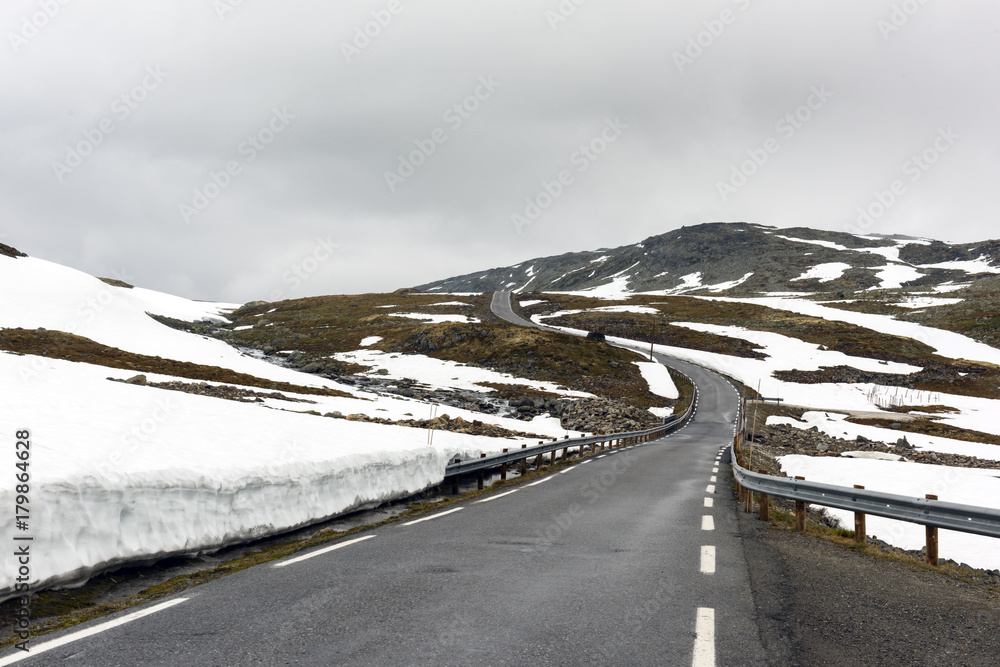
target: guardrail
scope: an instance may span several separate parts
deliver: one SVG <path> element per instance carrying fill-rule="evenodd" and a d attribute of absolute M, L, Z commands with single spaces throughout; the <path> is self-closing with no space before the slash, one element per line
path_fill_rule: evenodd
<path fill-rule="evenodd" d="M 458 476 L 474 472 L 479 472 L 478 487 L 483 488 L 483 470 L 501 467 L 501 479 L 506 479 L 507 467 L 514 462 L 520 464 L 522 472 L 526 469 L 529 459 L 535 458 L 537 467 L 542 466 L 544 454 L 551 454 L 550 465 L 557 461 L 557 451 L 562 450 L 562 460 L 568 460 L 571 448 L 578 448 L 581 457 L 588 445 L 593 453 L 599 446 L 602 451 L 606 445 L 613 449 L 618 447 L 654 439 L 680 428 L 694 413 L 697 403 L 697 389 L 691 402 L 681 415 L 672 415 L 666 419 L 664 424 L 653 428 L 639 431 L 607 434 L 597 434 L 585 437 L 541 442 L 535 446 L 522 445 L 520 449 L 509 450 L 505 449 L 503 453 L 491 456 L 483 455 L 478 459 L 465 460 L 457 459 L 447 465 L 444 478 L 452 477 L 453 491 L 457 493 Z"/>
<path fill-rule="evenodd" d="M 804 530 L 806 503 L 855 512 L 855 541 L 862 542 L 866 539 L 865 516 L 872 515 L 926 526 L 926 548 L 925 559 L 930 565 L 938 566 L 938 528 L 992 537 L 1000 539 L 1000 509 L 988 508 L 941 501 L 929 493 L 924 499 L 865 489 L 857 485 L 853 488 L 808 481 L 800 477 L 794 479 L 774 476 L 749 470 L 743 464 L 740 432 L 734 440 L 731 450 L 733 474 L 740 489 L 740 497 L 746 512 L 753 512 L 753 491 L 759 494 L 760 519 L 769 520 L 769 499 L 773 496 L 796 501 L 796 526 L 799 531 Z"/>
<path fill-rule="evenodd" d="M 508 466 L 512 463 L 520 463 L 522 473 L 526 470 L 528 459 L 535 458 L 537 467 L 542 467 L 544 454 L 551 454 L 550 464 L 556 463 L 558 450 L 563 450 L 562 459 L 567 461 L 570 455 L 569 449 L 579 447 L 579 454 L 582 456 L 586 447 L 590 446 L 592 452 L 600 444 L 602 451 L 607 444 L 612 448 L 649 440 L 666 434 L 681 427 L 696 411 L 698 400 L 698 388 L 692 381 L 693 392 L 690 404 L 681 415 L 672 415 L 664 420 L 663 424 L 654 428 L 640 431 L 608 434 L 600 434 L 579 438 L 559 440 L 548 442 L 541 441 L 535 446 L 522 445 L 520 449 L 510 451 L 504 448 L 503 453 L 491 456 L 483 454 L 479 459 L 463 460 L 457 459 L 446 466 L 445 479 L 452 478 L 453 493 L 458 493 L 458 479 L 460 475 L 475 472 L 479 473 L 478 488 L 482 489 L 484 484 L 483 470 L 501 467 L 501 480 L 506 479 Z M 510 293 L 504 291 L 494 292 L 494 306 L 498 300 L 504 301 L 515 316 L 510 305 Z M 557 331 L 519 318 L 533 328 Z"/>

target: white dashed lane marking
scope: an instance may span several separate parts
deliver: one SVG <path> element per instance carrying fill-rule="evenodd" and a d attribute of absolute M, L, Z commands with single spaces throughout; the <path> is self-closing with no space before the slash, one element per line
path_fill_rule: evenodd
<path fill-rule="evenodd" d="M 701 562 L 700 569 L 702 574 L 714 574 L 716 570 L 716 550 L 715 546 L 702 546 L 701 551 Z"/>
<path fill-rule="evenodd" d="M 31 647 L 30 652 L 19 652 L 0 659 L 0 666 L 13 664 L 22 660 L 60 647 L 65 645 L 125 624 L 138 619 L 158 612 L 186 601 L 190 598 L 177 598 L 134 613 L 115 620 L 106 622 L 87 629 L 72 633 L 51 641 Z"/>
<path fill-rule="evenodd" d="M 714 531 L 714 518 L 710 515 L 704 515 L 702 518 L 702 530 L 707 531 Z"/>
<path fill-rule="evenodd" d="M 409 526 L 428 521 L 436 519 L 459 511 L 463 509 L 463 507 L 459 507 L 446 511 L 427 517 L 422 518 L 402 524 L 402 526 Z"/>
<path fill-rule="evenodd" d="M 476 501 L 477 504 L 489 502 L 503 497 L 508 496 L 518 491 L 518 488 L 510 491 L 503 493 L 491 496 L 487 498 L 480 500 Z"/>
<path fill-rule="evenodd" d="M 695 633 L 696 633 L 692 663 L 692 667 L 715 667 L 715 610 L 711 608 L 698 608 L 697 612 Z"/>
<path fill-rule="evenodd" d="M 307 553 L 307 554 L 273 564 L 273 567 L 279 568 L 307 560 L 314 557 L 336 550 L 367 540 L 375 537 L 374 534 L 365 536 L 341 542 L 331 546 Z"/>

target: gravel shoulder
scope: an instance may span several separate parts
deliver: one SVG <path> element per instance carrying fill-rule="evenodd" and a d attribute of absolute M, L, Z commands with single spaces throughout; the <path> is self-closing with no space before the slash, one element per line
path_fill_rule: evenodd
<path fill-rule="evenodd" d="M 1000 594 L 988 589 L 972 586 L 933 572 L 915 571 L 896 561 L 880 559 L 819 539 L 767 524 L 741 511 L 733 500 L 744 545 L 762 640 L 774 666 L 822 665 L 995 666 L 1000 658 Z"/>

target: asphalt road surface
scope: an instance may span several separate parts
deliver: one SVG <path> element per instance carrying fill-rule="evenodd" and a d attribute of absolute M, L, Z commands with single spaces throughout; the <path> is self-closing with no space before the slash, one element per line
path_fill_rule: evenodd
<path fill-rule="evenodd" d="M 734 435 L 737 392 L 719 376 L 692 365 L 670 360 L 670 365 L 690 375 L 700 390 L 697 413 L 685 427 L 667 437 L 594 457 L 509 493 L 484 496 L 408 523 L 396 522 L 282 561 L 252 568 L 185 592 L 166 601 L 34 640 L 29 655 L 6 649 L 0 661 L 23 656 L 23 665 L 434 665 L 731 665 L 767 663 L 755 618 L 747 566 L 729 490 L 730 477 L 719 469 L 719 457 Z"/>

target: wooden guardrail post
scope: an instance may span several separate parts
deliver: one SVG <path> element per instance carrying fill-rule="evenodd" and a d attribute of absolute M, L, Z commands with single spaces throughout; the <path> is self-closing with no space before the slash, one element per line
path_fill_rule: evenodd
<path fill-rule="evenodd" d="M 800 532 L 804 532 L 805 528 L 806 512 L 806 503 L 803 501 L 795 501 L 796 525 L 796 531 Z M 795 480 L 803 480 L 806 478 L 796 475 Z"/>
<path fill-rule="evenodd" d="M 508 466 L 507 462 L 504 462 L 501 467 L 501 480 L 503 481 L 507 479 L 507 474 Z M 504 448 L 502 453 L 508 453 L 508 448 Z"/>
<path fill-rule="evenodd" d="M 452 477 L 452 494 L 457 495 L 459 491 L 459 477 L 457 474 Z M 455 463 L 460 463 L 461 459 L 457 457 Z"/>
<path fill-rule="evenodd" d="M 855 529 L 854 542 L 863 543 L 866 541 L 866 517 L 865 513 L 855 511 L 854 516 Z M 864 485 L 855 485 L 852 486 L 856 489 L 865 489 Z"/>
<path fill-rule="evenodd" d="M 562 457 L 563 461 L 569 460 L 568 459 L 568 447 L 564 447 L 563 450 Z"/>
<path fill-rule="evenodd" d="M 935 526 L 925 526 L 926 538 L 926 552 L 925 557 L 926 563 L 934 567 L 938 567 L 939 563 L 938 550 L 938 528 Z M 938 500 L 938 495 L 926 494 L 925 498 L 929 500 Z"/>
<path fill-rule="evenodd" d="M 770 502 L 769 495 L 761 493 L 759 496 L 759 516 L 761 521 L 769 521 L 770 517 L 769 518 Z M 759 468 L 758 473 L 766 475 L 767 471 Z"/>
<path fill-rule="evenodd" d="M 750 488 L 745 489 L 744 504 L 744 509 L 745 513 L 752 514 L 753 510 L 753 492 Z"/>
<path fill-rule="evenodd" d="M 557 450 L 553 449 L 551 453 L 550 465 L 555 465 L 557 454 Z"/>
<path fill-rule="evenodd" d="M 520 461 L 520 474 L 525 474 L 527 469 L 527 457 L 523 457 Z M 524 449 L 528 446 L 526 444 L 522 444 L 521 448 Z"/>
<path fill-rule="evenodd" d="M 479 469 L 477 477 L 477 486 L 480 491 L 484 488 L 484 471 Z M 486 454 L 481 452 L 481 458 L 486 458 Z"/>

